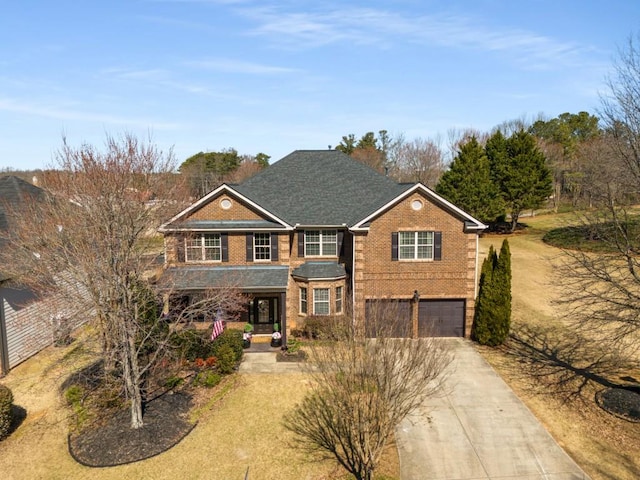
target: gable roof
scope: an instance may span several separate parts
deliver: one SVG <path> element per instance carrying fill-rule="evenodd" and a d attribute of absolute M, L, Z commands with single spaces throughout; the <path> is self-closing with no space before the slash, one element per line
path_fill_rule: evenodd
<path fill-rule="evenodd" d="M 386 204 L 379 207 L 378 209 L 359 221 L 353 226 L 352 230 L 366 230 L 369 224 L 374 218 L 414 192 L 418 191 L 421 192 L 433 200 L 443 208 L 453 215 L 461 219 L 464 223 L 465 230 L 470 231 L 480 231 L 485 230 L 487 226 L 450 202 L 445 199 L 429 188 L 420 183 L 416 183 Z"/>
<path fill-rule="evenodd" d="M 398 183 L 337 150 L 298 150 L 293 152 L 239 185 L 230 186 L 223 184 L 159 227 L 160 232 L 187 230 L 206 230 L 253 229 L 271 230 L 278 229 L 291 230 L 298 227 L 344 227 L 354 230 L 366 230 L 373 219 L 413 192 L 420 191 L 450 213 L 464 222 L 466 231 L 483 231 L 486 226 L 421 183 Z M 210 202 L 223 192 L 235 197 L 262 214 L 264 220 L 258 224 L 253 220 L 222 221 L 218 220 L 202 221 L 189 220 L 189 215 Z"/>
<path fill-rule="evenodd" d="M 234 188 L 243 195 L 293 226 L 351 226 L 389 202 L 412 186 L 398 183 L 337 150 L 298 150 L 293 152 Z"/>
<path fill-rule="evenodd" d="M 292 227 L 259 204 L 246 197 L 239 192 L 228 185 L 223 184 L 218 187 L 188 207 L 160 226 L 158 230 L 161 232 L 187 230 L 212 230 L 245 229 L 249 228 L 253 230 L 258 229 L 283 229 L 291 230 Z M 189 215 L 208 203 L 213 199 L 219 196 L 222 192 L 242 201 L 267 217 L 262 221 L 249 220 L 236 222 L 212 221 L 207 222 L 190 220 Z"/>

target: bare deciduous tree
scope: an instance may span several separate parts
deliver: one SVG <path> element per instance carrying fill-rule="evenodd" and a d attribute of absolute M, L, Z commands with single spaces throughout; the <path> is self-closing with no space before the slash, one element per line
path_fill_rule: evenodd
<path fill-rule="evenodd" d="M 336 322 L 332 329 L 333 342 L 314 345 L 309 349 L 309 373 L 314 381 L 312 390 L 298 407 L 285 417 L 285 426 L 298 435 L 303 442 L 297 445 L 335 460 L 358 480 L 370 480 L 377 466 L 382 452 L 400 421 L 422 404 L 425 398 L 439 389 L 451 357 L 444 344 L 433 339 L 391 338 L 392 333 L 402 330 L 397 321 L 410 326 L 410 321 L 405 314 L 409 312 L 400 302 L 380 302 L 367 309 L 367 334 L 376 338 L 365 338 L 365 326 L 353 321 L 348 317 Z"/>
<path fill-rule="evenodd" d="M 431 188 L 434 188 L 444 170 L 444 156 L 440 147 L 437 142 L 427 139 L 417 138 L 410 142 L 405 142 L 397 148 L 395 166 L 395 175 L 398 180 L 404 182 L 420 182 Z"/>
<path fill-rule="evenodd" d="M 105 369 L 120 380 L 130 407 L 132 428 L 142 427 L 145 376 L 159 357 L 170 330 L 169 322 L 200 314 L 209 314 L 221 305 L 231 309 L 239 303 L 239 296 L 233 288 L 217 290 L 190 306 L 161 321 L 159 296 L 171 294 L 171 283 L 152 284 L 147 281 L 149 274 L 158 268 L 156 260 L 160 247 L 155 236 L 159 224 L 184 206 L 181 199 L 187 199 L 173 172 L 175 166 L 171 152 L 165 154 L 149 143 L 140 142 L 130 134 L 120 138 L 107 136 L 104 152 L 88 144 L 74 149 L 65 139 L 56 159 L 56 168 L 45 176 L 41 186 L 49 193 L 45 202 L 33 202 L 25 209 L 13 212 L 10 230 L 5 239 L 8 243 L 1 253 L 4 273 L 42 295 L 56 295 L 64 299 L 66 313 L 94 317 L 97 330 L 101 336 Z"/>
<path fill-rule="evenodd" d="M 602 98 L 601 117 L 605 122 L 604 139 L 589 145 L 591 158 L 588 189 L 595 210 L 581 214 L 579 220 L 587 238 L 598 241 L 601 247 L 597 253 L 579 250 L 568 250 L 565 257 L 566 261 L 561 273 L 569 292 L 563 306 L 569 313 L 577 328 L 585 328 L 598 335 L 601 342 L 611 342 L 612 348 L 632 348 L 631 356 L 637 352 L 640 329 L 640 227 L 634 205 L 637 201 L 640 188 L 640 50 L 631 38 L 625 49 L 621 50 L 614 68 L 615 74 L 608 80 L 609 93 Z"/>
<path fill-rule="evenodd" d="M 471 128 L 452 128 L 447 131 L 447 164 L 454 159 L 459 152 L 462 145 L 466 144 L 470 139 L 475 137 L 480 144 L 484 145 L 489 137 L 489 133 Z"/>

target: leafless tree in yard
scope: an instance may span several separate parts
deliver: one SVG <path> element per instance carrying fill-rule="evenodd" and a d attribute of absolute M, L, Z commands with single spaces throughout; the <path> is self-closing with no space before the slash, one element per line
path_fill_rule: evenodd
<path fill-rule="evenodd" d="M 368 310 L 365 322 L 354 321 L 348 316 L 334 319 L 331 336 L 337 340 L 312 345 L 309 350 L 308 370 L 314 382 L 312 390 L 297 408 L 285 416 L 284 425 L 302 440 L 298 446 L 335 460 L 358 480 L 372 478 L 384 448 L 391 438 L 397 425 L 410 413 L 418 408 L 428 396 L 434 394 L 441 385 L 452 356 L 443 344 L 433 339 L 392 338 L 411 322 L 405 314 L 409 311 L 399 302 L 376 302 Z"/>
<path fill-rule="evenodd" d="M 581 225 L 588 239 L 597 241 L 600 246 L 599 251 L 567 250 L 565 266 L 560 272 L 568 293 L 563 303 L 576 327 L 590 330 L 603 342 L 610 342 L 612 348 L 622 348 L 638 361 L 640 326 L 640 223 L 636 206 L 640 191 L 640 51 L 635 40 L 631 38 L 625 48 L 621 50 L 612 75 L 608 82 L 608 94 L 602 97 L 601 117 L 605 123 L 604 136 L 600 143 L 588 145 L 591 150 L 589 194 L 594 209 L 580 215 Z"/>
<path fill-rule="evenodd" d="M 161 248 L 155 233 L 160 223 L 182 209 L 187 196 L 174 173 L 175 163 L 171 152 L 163 153 L 154 146 L 127 134 L 121 138 L 107 137 L 103 152 L 87 144 L 74 148 L 64 139 L 62 148 L 57 154 L 55 168 L 44 177 L 42 186 L 48 193 L 46 201 L 30 204 L 26 210 L 15 211 L 11 219 L 12 228 L 5 239 L 8 243 L 1 253 L 3 269 L 10 277 L 43 295 L 64 296 L 66 311 L 94 318 L 97 332 L 101 336 L 102 352 L 106 372 L 117 377 L 130 404 L 131 428 L 143 427 L 144 377 L 160 357 L 170 330 L 169 323 L 194 315 L 184 310 L 160 322 L 159 297 L 173 292 L 170 283 L 155 284 L 147 281 L 149 273 L 159 269 L 156 260 Z M 199 303 L 191 306 L 202 314 L 213 311 L 224 302 L 231 308 L 239 303 L 240 297 L 233 288 L 213 291 Z"/>
<path fill-rule="evenodd" d="M 442 151 L 436 141 L 421 138 L 417 138 L 410 142 L 405 142 L 397 148 L 394 175 L 400 182 L 420 182 L 429 187 L 434 188 L 445 168 L 444 156 Z"/>

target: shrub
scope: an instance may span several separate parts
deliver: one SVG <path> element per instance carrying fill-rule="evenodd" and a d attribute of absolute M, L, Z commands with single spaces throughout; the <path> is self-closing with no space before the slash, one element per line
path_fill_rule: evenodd
<path fill-rule="evenodd" d="M 180 357 L 181 357 L 193 362 L 196 358 L 208 358 L 211 354 L 211 343 L 206 332 L 200 331 L 193 329 L 185 329 L 174 333 L 171 337 L 171 344 L 177 348 Z"/>
<path fill-rule="evenodd" d="M 217 362 L 217 358 L 214 356 L 209 356 L 205 361 L 206 366 L 209 367 L 213 367 Z"/>
<path fill-rule="evenodd" d="M 64 397 L 68 404 L 72 406 L 78 403 L 81 403 L 83 398 L 84 392 L 81 387 L 77 385 L 73 385 L 67 389 L 64 393 Z"/>
<path fill-rule="evenodd" d="M 217 354 L 218 364 L 218 370 L 223 374 L 229 374 L 233 372 L 236 366 L 237 360 L 236 354 L 230 345 L 224 344 L 219 348 Z"/>
<path fill-rule="evenodd" d="M 194 385 L 199 386 L 203 386 L 207 388 L 211 388 L 215 386 L 221 382 L 222 376 L 214 371 L 208 370 L 197 374 L 194 380 Z"/>
<path fill-rule="evenodd" d="M 203 358 L 207 358 L 211 356 L 218 358 L 218 363 L 221 358 L 220 351 L 224 346 L 228 346 L 234 354 L 234 363 L 241 360 L 243 353 L 243 339 L 242 341 L 243 332 L 235 329 L 226 329 L 210 344 L 211 346 L 210 353 Z"/>
<path fill-rule="evenodd" d="M 182 384 L 184 380 L 180 377 L 175 375 L 172 375 L 165 380 L 164 385 L 166 389 L 171 390 L 177 387 Z"/>
<path fill-rule="evenodd" d="M 329 338 L 331 334 L 331 329 L 334 322 L 330 317 L 324 316 L 308 316 L 305 320 L 302 328 L 303 336 L 310 339 L 322 339 Z"/>
<path fill-rule="evenodd" d="M 81 428 L 82 424 L 88 419 L 88 412 L 84 405 L 84 398 L 85 392 L 83 388 L 77 385 L 71 385 L 64 393 L 65 399 L 74 411 L 76 423 L 76 428 Z"/>
<path fill-rule="evenodd" d="M 286 350 L 287 354 L 294 354 L 298 352 L 300 350 L 301 346 L 301 342 L 298 340 L 294 338 L 289 338 L 288 340 L 287 338 Z"/>
<path fill-rule="evenodd" d="M 3 385 L 0 385 L 0 440 L 4 439 L 9 434 L 13 418 L 12 405 L 13 407 L 13 395 L 11 390 L 7 387 Z"/>
<path fill-rule="evenodd" d="M 211 341 L 209 337 L 209 333 L 205 331 L 185 330 L 175 333 L 172 337 L 172 344 L 176 347 L 180 357 L 194 363 L 197 368 L 210 367 L 217 364 L 219 367 L 222 360 L 221 351 L 230 352 L 231 356 L 231 372 L 235 364 L 241 360 L 243 354 L 242 331 L 233 329 L 225 329 L 215 340 Z"/>

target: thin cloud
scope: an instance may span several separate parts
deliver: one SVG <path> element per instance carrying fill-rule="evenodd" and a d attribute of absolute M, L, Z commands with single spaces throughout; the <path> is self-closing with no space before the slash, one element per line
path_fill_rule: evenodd
<path fill-rule="evenodd" d="M 368 8 L 351 8 L 310 13 L 288 12 L 272 7 L 263 7 L 252 9 L 237 9 L 244 15 L 259 24 L 247 34 L 270 38 L 273 43 L 295 49 L 320 47 L 326 45 L 347 42 L 363 45 L 378 45 L 382 48 L 400 42 L 422 43 L 453 48 L 502 53 L 509 55 L 521 66 L 534 69 L 548 68 L 554 65 L 583 65 L 587 54 L 594 54 L 591 47 L 558 41 L 550 37 L 522 30 L 505 28 L 491 28 L 480 24 L 477 19 L 466 18 L 459 15 L 423 15 L 413 17 L 399 13 Z"/>
<path fill-rule="evenodd" d="M 109 68 L 102 70 L 102 73 L 106 75 L 110 75 L 116 78 L 124 79 L 143 80 L 148 80 L 157 81 L 161 79 L 166 79 L 168 75 L 168 71 L 161 69 L 152 69 L 134 70 L 122 68 Z"/>
<path fill-rule="evenodd" d="M 84 121 L 115 125 L 131 126 L 143 128 L 147 128 L 152 125 L 154 129 L 163 130 L 170 130 L 180 128 L 179 124 L 173 123 L 159 123 L 149 119 L 126 118 L 102 113 L 85 112 L 77 110 L 56 106 L 38 105 L 7 98 L 0 98 L 0 111 L 5 111 L 62 120 Z"/>
<path fill-rule="evenodd" d="M 188 82 L 184 82 L 174 79 L 172 74 L 169 70 L 161 69 L 130 69 L 117 67 L 102 70 L 101 75 L 106 76 L 110 76 L 116 79 L 133 82 L 137 82 L 146 87 L 144 88 L 154 87 L 186 92 L 191 94 L 211 96 L 212 97 L 220 97 L 220 94 L 214 94 L 212 90 L 205 86 Z"/>
<path fill-rule="evenodd" d="M 178 27 L 187 30 L 212 30 L 212 27 L 208 24 L 200 22 L 189 21 L 181 20 L 181 19 L 156 16 L 143 15 L 138 17 L 141 20 L 150 23 L 169 26 Z"/>
<path fill-rule="evenodd" d="M 206 59 L 208 60 L 190 61 L 185 63 L 187 66 L 228 73 L 254 74 L 261 75 L 275 75 L 299 72 L 298 69 L 274 66 L 256 63 L 227 59 Z"/>

